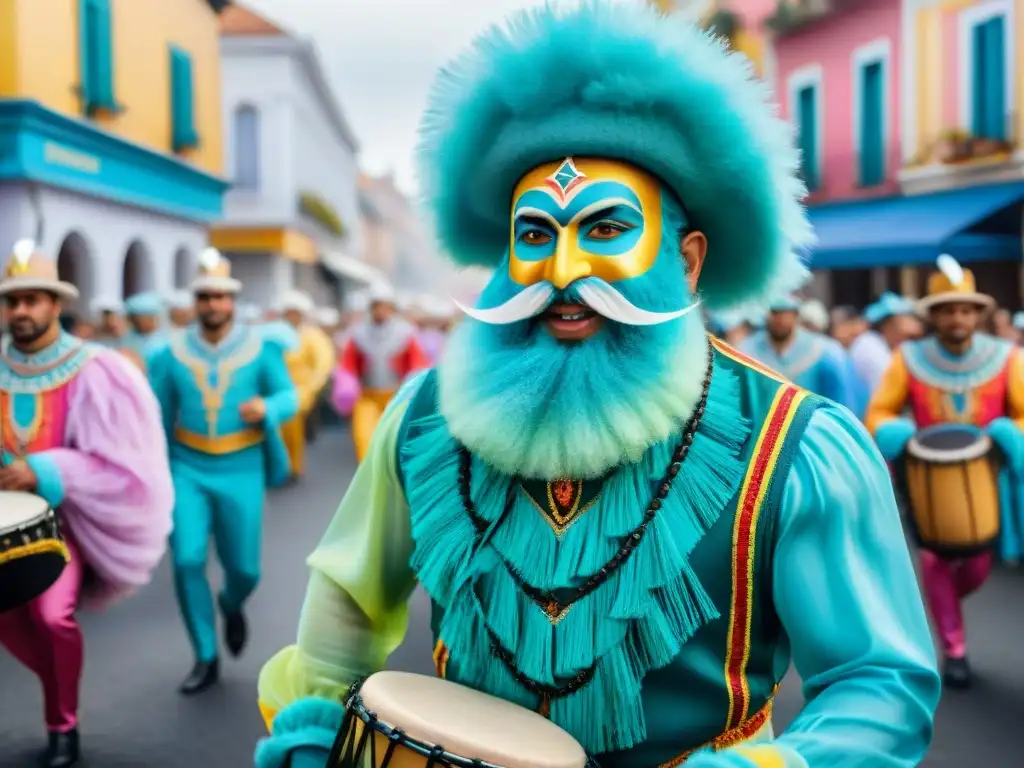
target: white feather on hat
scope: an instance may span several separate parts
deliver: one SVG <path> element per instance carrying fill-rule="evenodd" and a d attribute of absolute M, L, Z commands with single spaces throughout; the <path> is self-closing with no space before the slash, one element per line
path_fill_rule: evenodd
<path fill-rule="evenodd" d="M 231 265 L 216 248 L 207 247 L 198 256 L 199 273 L 191 286 L 191 290 L 194 294 L 203 292 L 236 294 L 240 292 L 242 288 L 241 282 L 231 276 Z"/>

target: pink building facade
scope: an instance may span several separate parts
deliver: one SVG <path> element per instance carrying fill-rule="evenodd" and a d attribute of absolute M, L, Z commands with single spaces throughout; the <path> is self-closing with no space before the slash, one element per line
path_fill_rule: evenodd
<path fill-rule="evenodd" d="M 896 0 L 865 0 L 855 3 L 836 3 L 837 8 L 792 29 L 779 29 L 774 39 L 775 85 L 783 114 L 793 123 L 804 158 L 805 177 L 812 192 L 808 204 L 894 195 L 899 193 L 901 96 L 900 48 L 901 36 L 901 4 Z"/>

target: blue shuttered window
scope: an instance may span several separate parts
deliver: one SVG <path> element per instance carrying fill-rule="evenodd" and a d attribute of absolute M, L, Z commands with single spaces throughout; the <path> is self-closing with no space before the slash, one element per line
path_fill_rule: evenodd
<path fill-rule="evenodd" d="M 817 105 L 818 99 L 817 86 L 811 85 L 798 90 L 796 100 L 796 112 L 798 128 L 798 146 L 800 150 L 803 178 L 809 190 L 814 191 L 819 186 L 820 178 L 820 170 L 818 166 Z"/>
<path fill-rule="evenodd" d="M 79 45 L 80 86 L 83 110 L 87 115 L 102 110 L 116 111 L 118 107 L 115 98 L 113 64 L 113 42 L 112 38 L 110 0 L 79 0 Z"/>
<path fill-rule="evenodd" d="M 884 125 L 884 82 L 885 70 L 882 62 L 874 62 L 861 68 L 860 73 L 860 92 L 861 96 L 859 129 L 860 133 L 859 177 L 861 185 L 866 187 L 878 185 L 884 181 L 885 172 Z"/>
<path fill-rule="evenodd" d="M 199 139 L 195 126 L 195 111 L 194 78 L 191 58 L 184 50 L 171 46 L 170 51 L 170 72 L 172 147 L 175 153 L 198 146 Z"/>
<path fill-rule="evenodd" d="M 1007 75 L 1005 41 L 1005 20 L 1003 16 L 996 16 L 974 27 L 971 36 L 972 97 L 971 106 L 971 132 L 975 137 L 1002 140 L 1006 139 L 1006 79 Z"/>

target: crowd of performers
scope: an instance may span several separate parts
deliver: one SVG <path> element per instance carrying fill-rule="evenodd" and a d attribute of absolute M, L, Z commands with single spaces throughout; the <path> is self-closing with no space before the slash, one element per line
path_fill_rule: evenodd
<path fill-rule="evenodd" d="M 394 293 L 381 284 L 368 297 L 365 319 L 356 315 L 345 329 L 329 313 L 317 312 L 308 295 L 293 290 L 282 298 L 272 319 L 235 302 L 243 285 L 231 275 L 229 262 L 212 249 L 203 252 L 188 303 L 147 294 L 130 297 L 122 308 L 102 307 L 98 329 L 79 322 L 66 331 L 67 311 L 78 298 L 78 288 L 58 277 L 56 266 L 28 241 L 19 241 L 9 257 L 0 284 L 5 331 L 0 356 L 0 643 L 41 680 L 49 741 L 41 762 L 50 767 L 74 765 L 79 760 L 78 697 L 84 661 L 83 640 L 75 615 L 80 605 L 103 608 L 143 586 L 170 544 L 177 601 L 194 651 L 194 664 L 179 689 L 188 696 L 210 688 L 219 678 L 218 612 L 226 651 L 237 657 L 248 643 L 245 604 L 259 583 L 265 490 L 302 478 L 310 423 L 332 388 L 355 402 L 381 402 L 411 368 L 390 369 L 394 355 L 403 354 L 403 365 L 427 368 L 444 343 L 450 312 L 419 316 L 420 327 L 401 316 Z M 223 572 L 222 587 L 215 601 L 207 578 L 207 557 L 212 539 Z M 364 433 L 374 430 L 368 413 Z M 369 439 L 357 431 L 356 444 Z"/>
<path fill-rule="evenodd" d="M 944 255 L 918 303 L 888 295 L 826 336 L 827 313 L 794 297 L 808 277 L 797 255 L 812 242 L 790 130 L 744 63 L 687 21 L 635 5 L 595 0 L 569 8 L 547 5 L 490 29 L 437 75 L 420 131 L 417 164 L 432 229 L 455 264 L 493 269 L 487 288 L 450 335 L 419 332 L 400 317 L 387 287 L 375 287 L 368 316 L 350 325 L 332 353 L 305 297 L 285 305 L 283 323 L 235 319 L 239 283 L 215 250 L 205 253 L 192 292 L 195 319 L 170 333 L 147 321 L 157 304 L 141 296 L 128 303 L 133 332 L 87 344 L 59 327 L 63 303 L 77 294 L 32 247 L 17 247 L 0 284 L 10 330 L 0 357 L 4 448 L 0 493 L 39 500 L 59 511 L 60 527 L 48 538 L 40 524 L 3 539 L 7 562 L 57 550 L 68 562 L 52 587 L 0 617 L 0 641 L 43 681 L 51 767 L 73 765 L 78 756 L 75 710 L 83 647 L 74 615 L 80 594 L 102 605 L 144 584 L 169 535 L 177 594 L 196 658 L 181 692 L 196 694 L 217 681 L 221 642 L 235 656 L 247 645 L 245 602 L 258 585 L 263 490 L 302 473 L 300 443 L 321 391 L 352 421 L 358 469 L 315 552 L 296 641 L 266 662 L 258 681 L 259 707 L 270 732 L 255 751 L 257 768 L 453 763 L 585 768 L 827 768 L 838 765 L 909 768 L 924 760 L 942 687 L 970 685 L 960 601 L 986 579 L 996 550 L 1008 561 L 1020 557 L 1024 398 L 1018 345 L 979 330 L 992 300 L 976 291 L 972 274 Z M 406 632 L 408 598 L 417 584 L 430 596 L 437 679 L 379 672 Z M 804 681 L 805 708 L 782 733 L 772 729 L 773 698 L 792 663 Z M 893 485 L 908 499 L 923 564 L 923 600 Z M 215 602 L 204 572 L 211 537 L 226 575 Z M 735 322 L 729 308 L 768 305 L 764 323 Z M 933 612 L 945 659 L 938 665 L 924 605 Z"/>

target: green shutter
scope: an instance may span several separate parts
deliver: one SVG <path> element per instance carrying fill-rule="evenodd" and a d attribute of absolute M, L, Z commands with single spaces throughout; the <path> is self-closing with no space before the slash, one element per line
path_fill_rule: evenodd
<path fill-rule="evenodd" d="M 985 107 L 986 112 L 984 137 L 1001 140 L 1006 138 L 1005 97 L 1005 80 L 1006 76 L 1005 55 L 1005 20 L 1003 16 L 998 16 L 991 19 L 983 25 L 984 30 L 983 35 L 985 43 L 984 56 Z"/>
<path fill-rule="evenodd" d="M 818 163 L 817 130 L 816 122 L 817 114 L 817 93 L 816 86 L 802 87 L 797 96 L 798 142 L 800 150 L 804 181 L 811 192 L 817 189 L 820 181 Z"/>
<path fill-rule="evenodd" d="M 195 127 L 194 102 L 194 78 L 191 57 L 185 52 L 172 46 L 170 50 L 172 138 L 172 147 L 175 152 L 198 146 L 198 137 Z"/>
<path fill-rule="evenodd" d="M 971 111 L 971 132 L 975 137 L 1001 140 L 1006 138 L 1005 91 L 1006 78 L 1005 37 L 1005 19 L 1000 15 L 974 27 L 971 32 L 971 66 L 972 88 Z"/>
<path fill-rule="evenodd" d="M 884 68 L 882 62 L 875 62 L 861 68 L 860 141 L 860 182 L 862 186 L 874 186 L 884 182 L 884 158 L 885 154 L 884 141 Z"/>
<path fill-rule="evenodd" d="M 109 0 L 79 0 L 81 93 L 84 111 L 89 114 L 101 109 L 114 111 L 118 109 L 114 89 L 112 26 Z"/>

